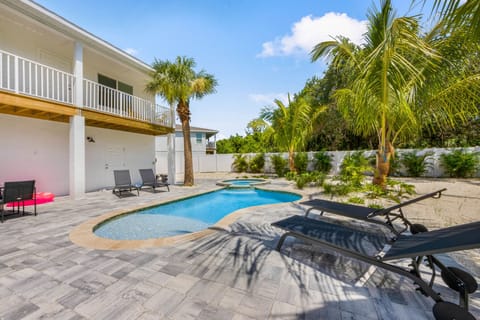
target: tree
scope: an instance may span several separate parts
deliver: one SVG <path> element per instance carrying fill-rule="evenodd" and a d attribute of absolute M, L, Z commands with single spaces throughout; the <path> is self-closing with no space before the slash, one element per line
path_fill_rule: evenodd
<path fill-rule="evenodd" d="M 421 36 L 417 17 L 402 17 L 396 18 L 390 0 L 383 0 L 380 9 L 371 10 L 368 15 L 369 27 L 365 36 L 366 44 L 362 47 L 352 46 L 342 38 L 317 44 L 311 52 L 313 62 L 323 56 L 333 56 L 332 63 L 335 67 L 341 65 L 355 66 L 353 79 L 345 89 L 337 90 L 334 95 L 344 117 L 350 121 L 356 133 L 366 136 L 376 133 L 378 140 L 377 163 L 373 183 L 384 186 L 389 169 L 390 159 L 394 152 L 393 144 L 399 136 L 407 137 L 416 135 L 423 126 L 422 121 L 428 117 L 433 118 L 445 125 L 453 125 L 452 119 L 459 116 L 463 119 L 476 111 L 472 108 L 472 102 L 478 93 L 476 79 L 471 79 L 463 83 L 459 81 L 451 82 L 450 92 L 455 92 L 455 103 L 445 95 L 449 94 L 447 88 L 438 89 L 434 84 L 439 84 L 439 78 L 433 79 L 432 74 L 439 76 L 444 69 L 440 68 L 443 59 L 430 39 Z M 424 99 L 421 105 L 417 100 L 417 93 L 423 89 L 427 90 L 429 99 Z M 443 98 L 446 103 L 433 104 L 434 101 L 438 102 Z"/>
<path fill-rule="evenodd" d="M 480 1 L 476 0 L 436 0 L 433 2 L 432 13 L 439 13 L 442 18 L 447 28 L 450 31 L 459 27 L 467 27 L 472 40 L 478 42 L 480 39 Z M 419 0 L 425 4 L 426 0 Z M 418 2 L 418 0 L 414 0 L 413 3 Z"/>
<path fill-rule="evenodd" d="M 287 151 L 289 155 L 289 167 L 291 171 L 295 171 L 294 157 L 294 153 L 300 151 L 304 151 L 307 138 L 312 131 L 312 123 L 323 109 L 317 109 L 315 112 L 308 103 L 303 98 L 299 97 L 291 101 L 288 95 L 288 106 L 278 99 L 274 101 L 278 108 L 264 108 L 261 113 L 261 118 L 270 123 L 274 134 L 274 141 L 281 151 Z"/>
<path fill-rule="evenodd" d="M 193 167 L 192 158 L 192 150 L 190 136 L 190 120 L 191 116 L 190 109 L 190 99 L 199 99 L 208 94 L 214 93 L 217 82 L 213 75 L 207 73 L 203 70 L 197 72 L 193 71 L 196 65 L 193 58 L 182 57 L 178 56 L 174 62 L 159 60 L 155 59 L 153 66 L 154 71 L 152 75 L 152 80 L 146 85 L 146 91 L 151 93 L 160 95 L 163 98 L 171 105 L 176 104 L 176 110 L 181 122 L 184 141 L 184 155 L 185 159 L 184 178 L 184 185 L 191 187 L 194 183 Z"/>

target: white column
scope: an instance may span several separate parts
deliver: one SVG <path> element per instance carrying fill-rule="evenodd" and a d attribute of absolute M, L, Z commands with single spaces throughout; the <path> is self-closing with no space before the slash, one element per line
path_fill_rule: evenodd
<path fill-rule="evenodd" d="M 70 118 L 69 152 L 69 189 L 70 197 L 73 199 L 81 198 L 85 192 L 85 178 L 86 174 L 85 167 L 85 119 L 80 112 L 78 114 Z M 74 105 L 79 108 L 83 108 L 83 45 L 79 42 L 75 42 L 73 60 L 73 73 L 75 77 L 74 94 Z"/>
<path fill-rule="evenodd" d="M 80 115 L 74 115 L 70 119 L 69 155 L 69 191 L 71 199 L 77 199 L 82 197 L 85 192 L 85 118 Z"/>
<path fill-rule="evenodd" d="M 175 144 L 176 136 L 175 132 L 171 134 L 168 134 L 167 139 L 167 145 L 168 151 L 167 155 L 168 163 L 168 172 L 169 182 L 173 184 L 176 182 L 176 153 Z"/>
<path fill-rule="evenodd" d="M 83 46 L 80 42 L 75 42 L 74 54 L 73 69 L 73 73 L 75 77 L 74 96 L 74 105 L 78 107 L 83 107 Z"/>
<path fill-rule="evenodd" d="M 175 143 L 176 139 L 175 124 L 175 109 L 174 105 L 170 105 L 170 114 L 171 124 L 173 129 L 173 133 L 167 135 L 167 149 L 168 169 L 168 173 L 169 181 L 172 185 L 176 183 L 176 150 Z"/>

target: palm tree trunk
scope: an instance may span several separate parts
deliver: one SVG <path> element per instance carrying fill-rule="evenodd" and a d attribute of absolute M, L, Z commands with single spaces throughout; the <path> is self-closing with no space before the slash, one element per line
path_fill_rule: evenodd
<path fill-rule="evenodd" d="M 184 139 L 184 186 L 193 186 L 194 182 L 193 166 L 192 155 L 192 150 L 190 134 L 190 112 L 188 104 L 189 103 L 181 102 L 177 105 L 177 112 L 179 116 L 182 126 L 182 130 Z"/>
<path fill-rule="evenodd" d="M 376 168 L 374 173 L 373 184 L 381 186 L 384 190 L 386 187 L 386 182 L 387 178 L 390 168 L 390 160 L 394 153 L 394 149 L 391 143 L 387 141 L 387 146 L 381 146 L 377 152 L 376 157 Z"/>
<path fill-rule="evenodd" d="M 295 172 L 296 171 L 295 167 L 294 156 L 294 151 L 292 150 L 293 151 L 289 151 L 289 168 L 291 172 Z"/>

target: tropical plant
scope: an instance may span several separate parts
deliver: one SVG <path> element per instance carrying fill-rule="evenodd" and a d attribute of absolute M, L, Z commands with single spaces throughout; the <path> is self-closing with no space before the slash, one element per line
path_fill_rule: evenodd
<path fill-rule="evenodd" d="M 264 167 L 265 163 L 265 155 L 262 153 L 258 153 L 249 160 L 248 164 L 250 172 L 255 173 L 259 173 L 263 172 Z"/>
<path fill-rule="evenodd" d="M 277 99 L 274 101 L 277 107 L 264 108 L 261 113 L 261 118 L 270 123 L 274 138 L 275 144 L 279 147 L 280 151 L 287 151 L 289 156 L 289 165 L 290 171 L 295 171 L 294 154 L 296 152 L 303 151 L 306 143 L 306 139 L 312 131 L 312 123 L 323 109 L 318 109 L 314 111 L 310 105 L 302 98 L 297 98 L 292 101 L 288 95 L 288 105 Z"/>
<path fill-rule="evenodd" d="M 364 156 L 362 152 L 354 152 L 352 153 L 347 153 L 341 163 L 340 168 L 340 179 L 342 182 L 350 184 L 355 187 L 361 187 L 365 176 L 365 173 L 371 171 L 371 167 L 368 162 L 368 159 Z"/>
<path fill-rule="evenodd" d="M 476 41 L 480 41 L 480 1 L 476 0 L 435 0 L 433 3 L 432 13 L 439 13 L 441 17 L 443 17 L 447 29 L 451 31 L 453 29 L 464 26 L 468 26 L 468 30 L 472 37 L 472 40 Z M 425 3 L 426 0 L 421 0 L 419 1 Z M 413 2 L 419 2 L 418 0 L 414 0 Z"/>
<path fill-rule="evenodd" d="M 283 177 L 287 171 L 287 160 L 285 159 L 280 155 L 276 154 L 277 155 L 273 155 L 270 157 L 274 170 L 278 177 Z"/>
<path fill-rule="evenodd" d="M 298 173 L 295 177 L 295 181 L 297 188 L 302 189 L 303 189 L 304 186 L 308 184 L 312 186 L 322 186 L 325 180 L 326 176 L 325 174 L 317 171 L 312 171 L 314 172 L 306 172 L 299 174 Z"/>
<path fill-rule="evenodd" d="M 433 152 L 426 152 L 420 156 L 415 150 L 410 152 L 406 152 L 402 154 L 401 158 L 401 162 L 404 166 L 406 170 L 408 175 L 414 177 L 419 177 L 424 175 L 429 169 L 433 168 L 432 159 L 433 161 Z"/>
<path fill-rule="evenodd" d="M 235 155 L 234 156 L 234 160 L 232 164 L 233 169 L 237 172 L 246 172 L 248 169 L 248 161 L 246 156 L 242 154 L 237 154 Z"/>
<path fill-rule="evenodd" d="M 320 151 L 320 152 L 315 153 L 314 157 L 315 159 L 315 164 L 314 166 L 317 171 L 328 174 L 332 168 L 332 162 L 331 164 L 332 157 L 328 153 L 324 151 Z"/>
<path fill-rule="evenodd" d="M 308 154 L 305 152 L 298 152 L 300 153 L 296 153 L 294 157 L 294 162 L 295 168 L 296 170 L 299 174 L 307 172 L 308 162 Z"/>
<path fill-rule="evenodd" d="M 193 58 L 182 57 L 178 56 L 173 63 L 166 60 L 154 60 L 152 78 L 146 86 L 146 91 L 151 93 L 160 95 L 163 98 L 172 106 L 176 104 L 176 110 L 181 122 L 184 141 L 184 185 L 191 187 L 194 183 L 193 167 L 192 158 L 192 149 L 190 137 L 190 120 L 191 116 L 190 107 L 190 99 L 199 99 L 209 94 L 214 93 L 217 82 L 213 75 L 207 73 L 203 70 L 196 72 L 194 69 L 196 65 Z"/>
<path fill-rule="evenodd" d="M 464 150 L 455 150 L 449 153 L 443 154 L 440 157 L 441 164 L 444 168 L 446 173 L 451 177 L 455 177 L 462 178 L 469 177 L 474 175 L 478 169 L 480 160 L 479 159 L 479 153 L 467 152 Z"/>
<path fill-rule="evenodd" d="M 311 52 L 313 62 L 323 56 L 332 56 L 332 66 L 339 68 L 349 67 L 354 75 L 347 87 L 336 91 L 334 95 L 344 117 L 351 125 L 355 132 L 366 137 L 376 133 L 378 137 L 378 148 L 376 156 L 376 166 L 373 183 L 386 187 L 386 178 L 389 171 L 389 164 L 394 151 L 394 145 L 397 138 L 414 136 L 428 119 L 434 119 L 446 126 L 451 126 L 457 123 L 456 118 L 464 120 L 473 114 L 479 114 L 475 102 L 478 98 L 480 88 L 478 76 L 467 78 L 465 74 L 457 73 L 453 80 L 441 81 L 447 78 L 441 67 L 444 61 L 438 51 L 440 40 L 448 37 L 434 32 L 425 37 L 420 36 L 418 17 L 402 17 L 396 18 L 390 0 L 383 0 L 380 9 L 371 10 L 368 15 L 368 30 L 365 36 L 366 44 L 361 47 L 356 46 L 344 38 L 339 37 L 334 40 L 317 44 Z M 416 101 L 418 92 L 424 88 L 422 103 Z"/>

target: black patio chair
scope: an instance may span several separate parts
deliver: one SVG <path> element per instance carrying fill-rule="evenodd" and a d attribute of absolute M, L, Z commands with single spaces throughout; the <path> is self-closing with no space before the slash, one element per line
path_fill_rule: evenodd
<path fill-rule="evenodd" d="M 127 191 L 132 192 L 130 191 L 135 190 L 137 191 L 137 195 L 139 195 L 139 187 L 134 185 L 132 185 L 131 178 L 129 170 L 115 170 L 113 171 L 114 175 L 115 185 L 112 191 L 115 195 L 115 190 L 119 191 L 118 192 L 118 195 L 121 196 L 122 191 Z"/>
<path fill-rule="evenodd" d="M 158 187 L 166 187 L 169 192 L 169 184 L 166 179 L 165 181 L 162 177 L 161 181 L 157 180 L 157 179 L 153 171 L 153 169 L 139 169 L 140 174 L 142 179 L 142 187 L 148 187 L 153 188 L 154 193 L 155 192 L 155 188 Z"/>
<path fill-rule="evenodd" d="M 386 208 L 380 209 L 372 208 L 358 205 L 335 202 L 321 199 L 314 199 L 302 202 L 300 204 L 312 207 L 306 211 L 305 216 L 308 217 L 309 213 L 314 210 L 319 210 L 321 216 L 326 212 L 351 218 L 379 224 L 386 226 L 397 236 L 408 229 L 410 229 L 411 233 L 424 232 L 428 230 L 422 225 L 418 224 L 413 224 L 407 219 L 401 208 L 428 198 L 433 198 L 438 199 L 447 188 L 443 188 L 434 192 L 428 193 Z M 398 219 L 405 227 L 399 230 L 395 228 L 394 223 Z"/>
<path fill-rule="evenodd" d="M 34 206 L 34 215 L 37 216 L 36 205 L 36 197 L 35 180 L 30 180 L 26 181 L 19 181 L 5 182 L 3 187 L 0 188 L 0 202 L 1 222 L 4 222 L 5 207 L 4 206 L 8 203 L 12 203 L 13 206 L 12 211 L 15 212 L 15 206 L 17 206 L 17 213 L 21 212 L 20 211 L 20 206 L 22 206 L 22 214 L 26 213 L 25 212 L 25 208 L 24 201 L 29 200 L 33 200 Z"/>
<path fill-rule="evenodd" d="M 433 254 L 480 248 L 480 221 L 411 235 L 401 235 L 393 242 L 385 241 L 384 250 L 379 251 L 373 255 L 366 252 L 364 242 L 373 239 L 383 242 L 386 238 L 378 233 L 370 233 L 347 226 L 300 216 L 291 216 L 291 217 L 272 223 L 272 225 L 286 231 L 279 240 L 276 248 L 279 252 L 287 236 L 291 236 L 344 255 L 387 270 L 411 279 L 421 293 L 432 298 L 435 302 L 433 313 L 436 319 L 476 319 L 468 311 L 468 295 L 475 292 L 479 288 L 475 278 L 465 271 L 455 267 L 447 267 L 436 258 Z M 438 293 L 432 289 L 436 274 L 436 268 L 440 269 L 442 278 L 449 288 L 458 292 L 461 300 L 458 305 L 453 303 L 444 301 Z M 430 281 L 422 279 L 420 268 L 423 262 L 432 270 Z M 390 261 L 404 258 L 412 259 L 409 268 L 401 267 L 396 263 Z"/>

